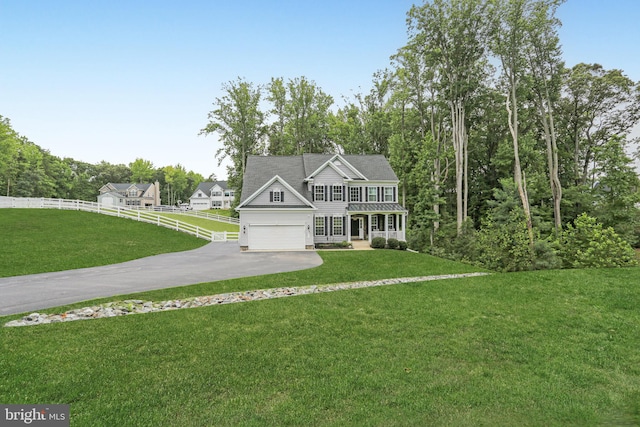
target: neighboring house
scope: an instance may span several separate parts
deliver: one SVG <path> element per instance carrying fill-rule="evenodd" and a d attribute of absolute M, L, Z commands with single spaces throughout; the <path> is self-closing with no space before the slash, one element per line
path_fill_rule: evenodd
<path fill-rule="evenodd" d="M 233 190 L 228 188 L 227 181 L 217 181 L 215 182 L 206 182 L 200 183 L 190 198 L 190 206 L 195 210 L 218 209 L 230 209 L 235 197 Z"/>
<path fill-rule="evenodd" d="M 408 212 L 398 202 L 398 179 L 383 155 L 354 155 L 304 154 L 299 156 L 249 156 L 247 160 L 240 203 L 236 209 L 240 215 L 240 233 L 239 242 L 242 250 L 295 250 L 312 249 L 319 244 L 358 240 L 371 241 L 373 237 L 396 238 L 404 241 Z"/>
<path fill-rule="evenodd" d="M 153 184 L 114 183 L 107 183 L 99 189 L 99 194 L 97 198 L 98 203 L 109 206 L 132 207 L 151 207 L 160 205 L 160 193 L 159 182 L 157 181 Z"/>

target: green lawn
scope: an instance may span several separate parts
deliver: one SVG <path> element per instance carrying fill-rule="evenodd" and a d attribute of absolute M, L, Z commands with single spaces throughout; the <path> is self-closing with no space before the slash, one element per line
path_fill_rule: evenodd
<path fill-rule="evenodd" d="M 176 219 L 180 221 L 185 222 L 197 226 L 207 230 L 219 232 L 225 231 L 230 232 L 238 232 L 240 227 L 236 224 L 232 224 L 224 222 L 217 221 L 205 218 L 182 214 L 166 213 L 161 213 L 162 216 L 169 218 Z M 220 214 L 221 216 L 225 215 Z"/>
<path fill-rule="evenodd" d="M 0 209 L 0 230 L 2 230 L 2 241 L 0 245 L 0 277 L 48 272 L 111 264 L 163 253 L 189 250 L 205 245 L 208 241 L 150 224 L 139 223 L 132 220 L 91 213 L 75 211 L 63 211 L 48 209 Z"/>
<path fill-rule="evenodd" d="M 512 425 L 640 425 L 640 268 L 625 269 L 527 272 L 389 286 L 106 319 L 18 328 L 0 328 L 0 403 L 66 403 L 71 405 L 71 425 L 184 426 L 329 425 L 333 426 Z M 320 253 L 325 264 L 310 270 L 234 280 L 138 294 L 139 298 L 157 300 L 225 291 L 405 276 L 467 272 L 471 267 L 425 255 L 396 251 L 338 251 Z M 0 318 L 2 323 L 16 316 Z"/>

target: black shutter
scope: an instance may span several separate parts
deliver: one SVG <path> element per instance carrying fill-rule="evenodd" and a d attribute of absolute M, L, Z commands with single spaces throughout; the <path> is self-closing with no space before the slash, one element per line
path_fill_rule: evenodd
<path fill-rule="evenodd" d="M 329 222 L 329 235 L 332 236 L 333 234 L 333 217 L 330 217 Z"/>
<path fill-rule="evenodd" d="M 325 236 L 329 235 L 328 234 L 328 218 L 326 217 L 324 217 L 325 227 Z"/>
<path fill-rule="evenodd" d="M 348 201 L 347 197 L 346 193 L 347 189 L 346 185 L 343 185 L 343 200 L 344 202 L 348 202 L 349 200 Z"/>
<path fill-rule="evenodd" d="M 331 185 L 332 186 L 328 186 L 329 190 L 329 199 L 327 200 L 332 201 L 333 201 L 333 186 Z"/>
<path fill-rule="evenodd" d="M 328 194 L 328 190 L 329 186 L 325 185 L 324 188 L 324 200 L 325 202 L 329 200 Z"/>
<path fill-rule="evenodd" d="M 273 191 L 270 191 L 270 202 L 273 202 Z"/>
<path fill-rule="evenodd" d="M 315 201 L 315 187 L 313 184 L 311 187 L 311 193 L 312 201 Z"/>
<path fill-rule="evenodd" d="M 280 194 L 281 199 L 279 200 L 282 202 L 284 202 L 284 191 L 281 191 Z"/>
<path fill-rule="evenodd" d="M 397 189 L 394 185 L 393 190 L 393 202 L 396 202 L 397 201 L 397 197 L 396 193 L 397 191 Z"/>
<path fill-rule="evenodd" d="M 378 196 L 377 199 L 378 202 L 382 201 L 382 197 L 381 196 L 383 192 L 383 191 L 382 187 L 377 187 Z"/>

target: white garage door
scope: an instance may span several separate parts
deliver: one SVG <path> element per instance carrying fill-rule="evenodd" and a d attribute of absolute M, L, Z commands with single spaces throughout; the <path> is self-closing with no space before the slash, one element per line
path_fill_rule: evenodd
<path fill-rule="evenodd" d="M 250 225 L 249 229 L 248 244 L 250 250 L 305 250 L 305 238 L 304 225 Z"/>

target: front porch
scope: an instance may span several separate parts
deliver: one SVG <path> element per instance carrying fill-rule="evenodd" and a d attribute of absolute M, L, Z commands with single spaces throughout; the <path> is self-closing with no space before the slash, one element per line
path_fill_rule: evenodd
<path fill-rule="evenodd" d="M 382 213 L 376 212 L 348 212 L 348 218 L 347 222 L 349 242 L 360 241 L 366 241 L 370 244 L 373 238 L 380 237 L 387 239 L 393 238 L 402 241 L 406 241 L 406 232 L 407 214 L 406 210 L 398 211 L 399 209 L 394 212 L 386 212 Z M 400 205 L 396 205 L 401 209 Z"/>

